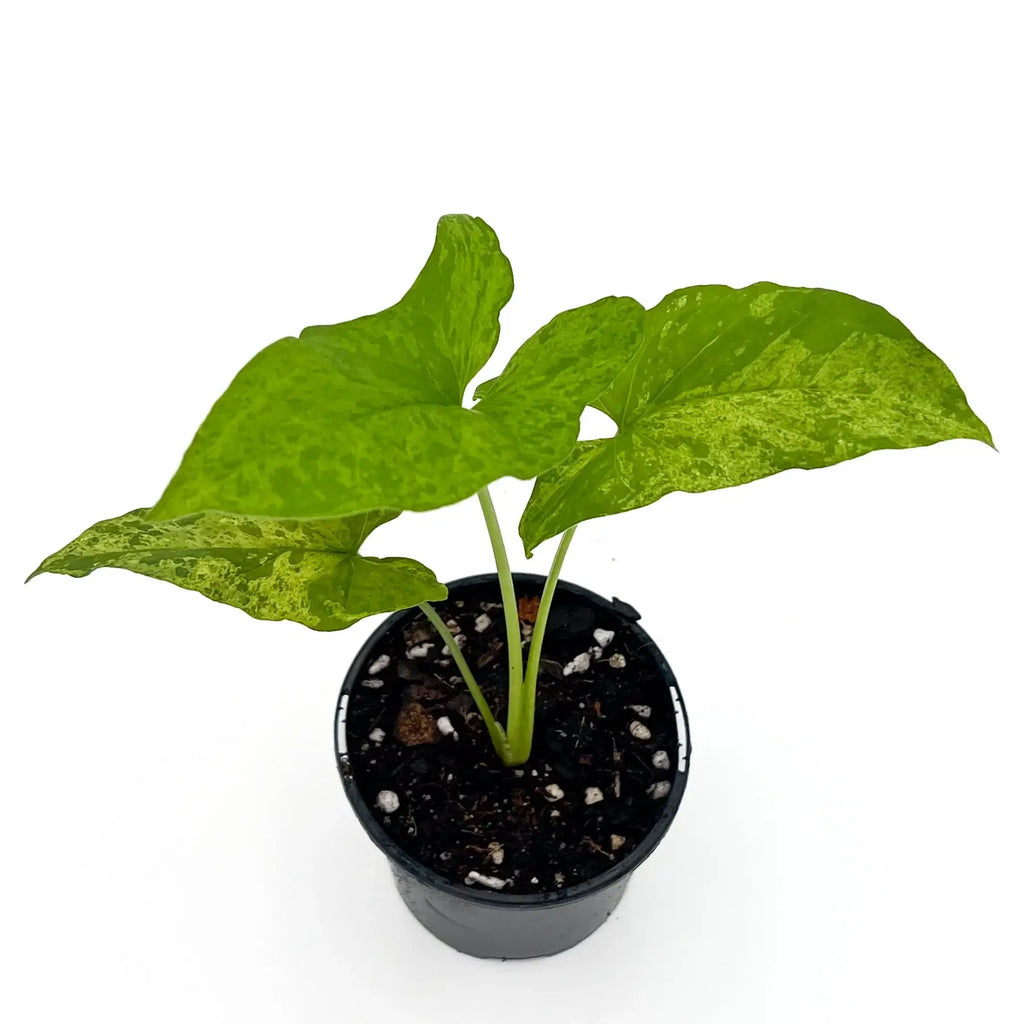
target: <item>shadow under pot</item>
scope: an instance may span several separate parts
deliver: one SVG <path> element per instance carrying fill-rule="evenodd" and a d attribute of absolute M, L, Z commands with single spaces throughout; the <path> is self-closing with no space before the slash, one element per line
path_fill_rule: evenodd
<path fill-rule="evenodd" d="M 444 642 L 416 607 L 391 615 L 367 640 L 346 676 L 337 705 L 335 731 L 337 763 L 346 794 L 364 829 L 389 861 L 399 893 L 412 913 L 432 934 L 457 950 L 479 957 L 526 958 L 561 953 L 593 933 L 615 909 L 632 874 L 661 841 L 676 814 L 687 783 L 690 749 L 687 716 L 675 677 L 656 645 L 639 625 L 635 608 L 559 581 L 552 606 L 538 679 L 536 725 L 530 761 L 513 769 L 502 764 Z M 508 684 L 505 625 L 497 576 L 488 573 L 449 583 L 449 598 L 434 605 L 450 628 L 499 721 L 505 720 Z M 544 576 L 514 574 L 524 659 Z"/>

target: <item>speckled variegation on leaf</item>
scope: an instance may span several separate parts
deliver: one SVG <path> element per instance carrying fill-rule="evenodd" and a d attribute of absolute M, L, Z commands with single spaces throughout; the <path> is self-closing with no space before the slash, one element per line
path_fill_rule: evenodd
<path fill-rule="evenodd" d="M 971 410 L 951 371 L 895 318 L 880 307 L 839 292 L 760 283 L 739 290 L 717 285 L 675 291 L 647 312 L 643 345 L 595 405 L 620 426 L 614 438 L 578 443 L 566 461 L 539 477 L 519 528 L 527 551 L 581 521 L 647 505 L 673 490 L 696 492 L 739 485 L 789 468 L 820 468 L 879 449 L 922 446 L 957 437 L 992 442 L 988 430 Z"/>
<path fill-rule="evenodd" d="M 379 313 L 333 326 L 313 327 L 268 346 L 243 368 L 207 416 L 150 518 L 161 519 L 207 509 L 266 516 L 307 517 L 345 515 L 371 508 L 432 509 L 461 500 L 503 475 L 531 478 L 566 457 L 577 437 L 580 414 L 626 363 L 642 336 L 643 309 L 634 299 L 610 297 L 559 315 L 521 348 L 490 396 L 470 410 L 462 406 L 464 389 L 490 356 L 498 339 L 498 314 L 512 292 L 512 273 L 492 230 L 480 219 L 460 215 L 441 218 L 433 251 L 409 292 L 395 305 Z"/>
<path fill-rule="evenodd" d="M 258 619 L 295 621 L 322 632 L 343 629 L 366 616 L 445 597 L 447 590 L 425 566 L 406 558 L 369 558 L 358 555 L 358 549 L 370 532 L 399 513 L 393 511 L 363 514 L 344 519 L 301 522 L 263 519 L 219 513 L 199 513 L 168 521 L 148 522 L 144 508 L 117 518 L 99 522 L 41 564 L 32 576 L 47 572 L 82 577 L 102 567 L 123 568 L 198 592 L 216 601 L 237 607 Z"/>

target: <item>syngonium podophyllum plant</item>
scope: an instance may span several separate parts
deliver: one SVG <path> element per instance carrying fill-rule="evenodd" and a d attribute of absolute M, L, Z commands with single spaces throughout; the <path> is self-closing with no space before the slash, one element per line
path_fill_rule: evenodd
<path fill-rule="evenodd" d="M 513 293 L 511 268 L 492 230 L 480 219 L 460 215 L 442 217 L 428 262 L 403 298 L 384 311 L 334 326 L 312 327 L 268 346 L 246 365 L 211 409 L 157 505 L 100 522 L 43 562 L 37 571 L 84 577 L 99 567 L 125 568 L 191 589 L 262 619 L 295 621 L 317 630 L 340 630 L 367 616 L 419 605 L 447 644 L 504 763 L 521 764 L 530 756 L 538 669 L 548 613 L 565 553 L 578 523 L 646 505 L 673 491 L 698 492 L 741 484 L 791 468 L 820 468 L 879 449 L 911 448 L 958 437 L 992 442 L 948 368 L 885 309 L 841 292 L 760 283 L 739 289 L 717 285 L 680 288 L 647 311 L 632 298 L 608 297 L 559 314 L 521 345 L 501 374 L 478 388 L 469 408 L 464 394 L 497 345 L 500 311 Z M 407 510 L 433 510 L 477 494 L 496 560 L 507 634 L 509 700 L 506 725 L 498 724 L 453 636 L 431 604 L 448 593 L 426 566 L 408 558 L 368 558 L 358 552 L 370 532 Z M 528 555 L 546 539 L 562 535 L 540 600 L 525 668 L 513 583 L 502 537 L 487 486 L 504 475 L 537 481 L 518 528 Z M 580 414 L 588 404 L 611 416 L 619 430 L 610 438 L 578 442 Z"/>

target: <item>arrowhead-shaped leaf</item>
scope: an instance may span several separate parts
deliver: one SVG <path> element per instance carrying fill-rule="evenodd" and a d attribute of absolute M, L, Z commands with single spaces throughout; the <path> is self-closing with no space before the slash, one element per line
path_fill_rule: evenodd
<path fill-rule="evenodd" d="M 692 287 L 672 293 L 646 314 L 644 341 L 632 360 L 595 404 L 619 424 L 615 438 L 578 443 L 565 461 L 539 477 L 519 528 L 527 551 L 581 521 L 650 504 L 670 491 L 698 492 L 737 485 L 791 468 L 807 469 L 831 465 L 877 449 L 922 446 L 953 438 L 972 438 L 991 444 L 990 432 L 971 410 L 951 371 L 895 318 L 880 307 L 839 292 L 760 283 L 738 290 L 723 286 Z"/>
<path fill-rule="evenodd" d="M 199 592 L 216 601 L 234 606 L 259 619 L 296 621 L 316 630 L 340 630 L 367 616 L 445 598 L 447 590 L 423 564 L 404 558 L 367 558 L 356 552 L 371 530 L 399 514 L 395 512 L 370 513 L 337 520 L 296 521 L 264 519 L 219 513 L 200 513 L 158 523 L 147 519 L 148 509 L 139 509 L 117 518 L 99 522 L 41 564 L 32 576 L 47 572 L 82 577 L 101 567 L 123 568 Z"/>
<path fill-rule="evenodd" d="M 498 313 L 512 292 L 512 273 L 493 232 L 483 221 L 462 215 L 440 219 L 435 246 L 422 272 L 403 299 L 383 312 L 334 326 L 314 327 L 270 345 L 245 366 L 208 415 L 151 517 L 157 521 L 209 509 L 252 515 L 297 518 L 346 515 L 374 508 L 425 510 L 459 501 L 501 476 L 532 477 L 566 457 L 576 439 L 580 413 L 626 362 L 640 338 L 643 310 L 631 299 L 608 299 L 557 317 L 529 344 L 538 364 L 522 360 L 502 376 L 503 386 L 472 410 L 461 407 L 465 388 L 493 351 L 498 335 Z"/>

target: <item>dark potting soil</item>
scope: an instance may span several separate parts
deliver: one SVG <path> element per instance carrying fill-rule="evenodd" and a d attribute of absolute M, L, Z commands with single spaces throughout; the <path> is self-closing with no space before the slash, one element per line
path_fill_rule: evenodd
<path fill-rule="evenodd" d="M 536 724 L 531 760 L 514 770 L 501 764 L 454 661 L 443 651 L 444 642 L 423 615 L 415 614 L 366 656 L 347 708 L 348 765 L 361 795 L 387 833 L 407 853 L 442 876 L 461 884 L 475 872 L 470 884 L 519 894 L 557 891 L 593 878 L 624 858 L 643 840 L 662 814 L 678 765 L 677 725 L 671 694 L 630 617 L 609 613 L 560 590 L 551 610 L 538 681 Z M 458 590 L 436 608 L 453 633 L 465 638 L 462 650 L 498 721 L 506 720 L 507 660 L 504 617 L 497 586 L 478 585 Z M 539 590 L 521 584 L 517 590 L 521 635 L 528 638 Z M 586 652 L 590 666 L 565 676 L 564 668 Z M 603 648 L 595 638 L 595 630 L 612 631 L 612 637 Z M 524 666 L 530 648 L 523 643 Z"/>

